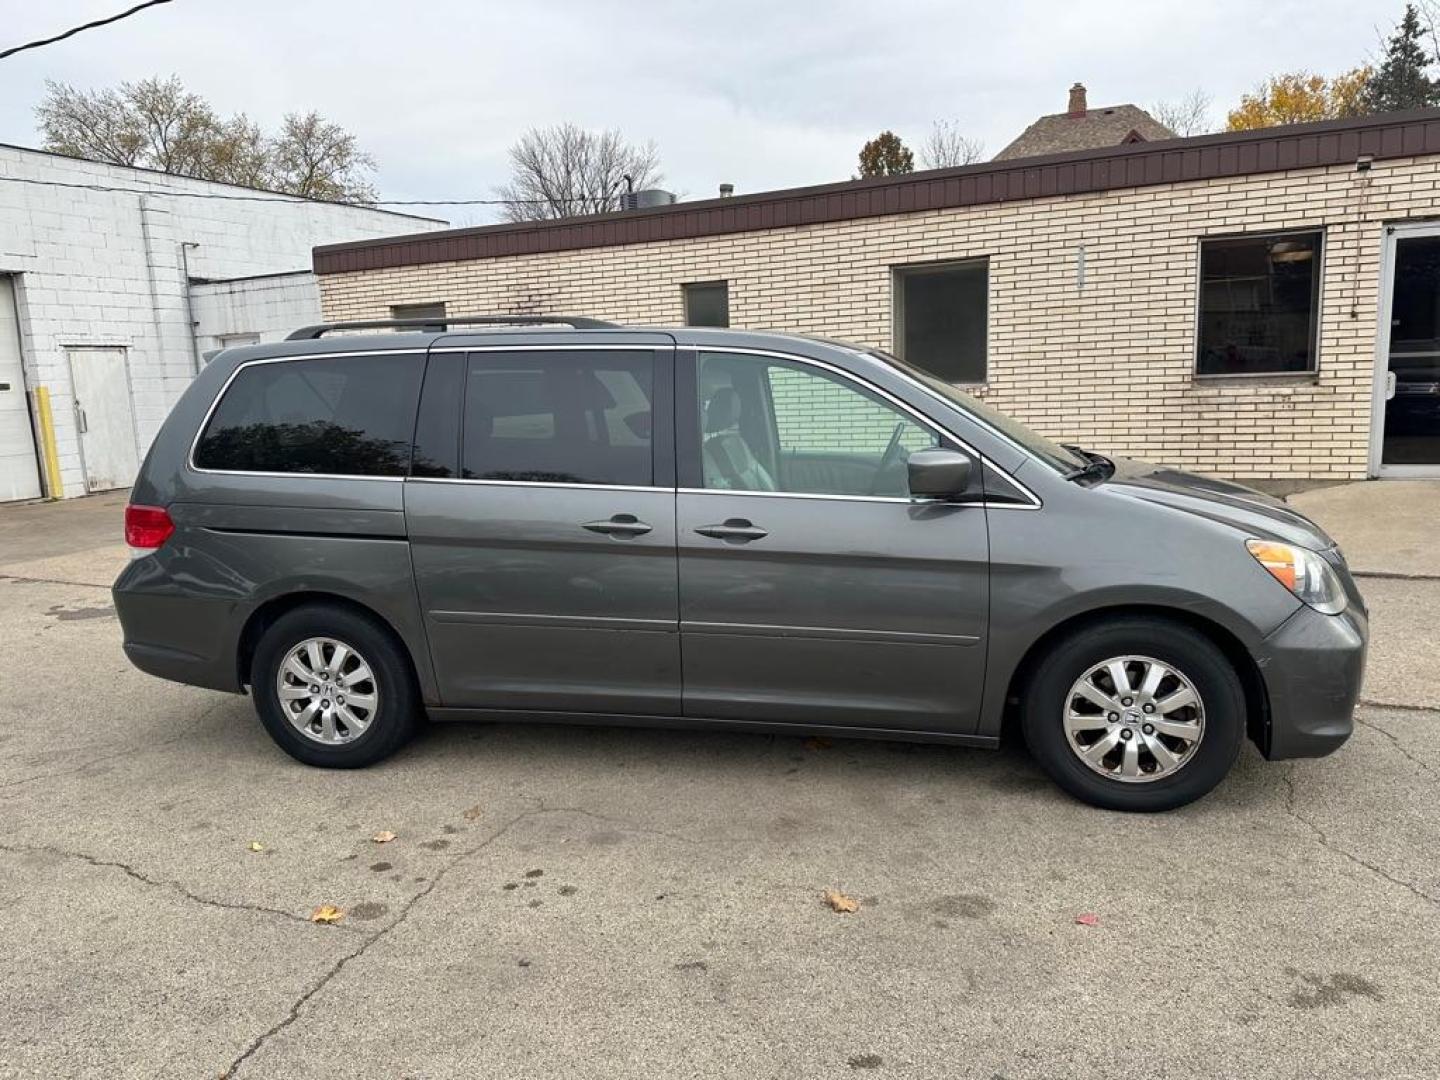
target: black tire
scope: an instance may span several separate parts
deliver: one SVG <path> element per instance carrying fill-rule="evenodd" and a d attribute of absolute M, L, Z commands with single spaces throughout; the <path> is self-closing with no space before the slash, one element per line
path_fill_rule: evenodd
<path fill-rule="evenodd" d="M 252 665 L 251 688 L 258 716 L 275 742 L 292 757 L 308 765 L 331 768 L 359 768 L 378 762 L 393 753 L 413 735 L 420 721 L 421 705 L 413 671 L 402 645 L 383 624 L 352 610 L 332 604 L 312 604 L 289 611 L 267 629 L 257 645 Z M 289 721 L 277 689 L 277 674 L 291 650 L 309 638 L 334 638 L 358 652 L 373 673 L 373 685 L 378 695 L 377 705 L 367 727 L 350 741 L 339 744 L 322 743 L 303 734 Z"/>
<path fill-rule="evenodd" d="M 1021 719 L 1025 741 L 1037 763 L 1068 793 L 1092 805 L 1111 810 L 1139 812 L 1163 811 L 1186 805 L 1211 791 L 1229 773 L 1247 730 L 1244 691 L 1232 664 L 1210 638 L 1187 625 L 1158 617 L 1126 616 L 1092 623 L 1057 641 L 1040 661 L 1023 692 Z M 1094 667 L 1114 657 L 1144 656 L 1173 666 L 1190 680 L 1204 704 L 1204 730 L 1191 755 L 1172 774 L 1142 783 L 1127 782 L 1100 774 L 1082 762 L 1066 736 L 1063 719 L 1072 685 Z"/>

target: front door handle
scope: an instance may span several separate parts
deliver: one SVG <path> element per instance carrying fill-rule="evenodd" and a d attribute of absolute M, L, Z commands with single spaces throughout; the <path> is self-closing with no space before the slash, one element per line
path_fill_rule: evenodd
<path fill-rule="evenodd" d="M 582 523 L 581 527 L 593 532 L 620 537 L 636 537 L 652 532 L 652 526 L 639 520 L 632 514 L 617 514 L 606 520 L 599 520 Z"/>
<path fill-rule="evenodd" d="M 746 518 L 731 518 L 722 523 L 702 526 L 695 529 L 698 534 L 732 543 L 744 543 L 764 538 L 768 535 L 767 531 L 754 525 Z"/>

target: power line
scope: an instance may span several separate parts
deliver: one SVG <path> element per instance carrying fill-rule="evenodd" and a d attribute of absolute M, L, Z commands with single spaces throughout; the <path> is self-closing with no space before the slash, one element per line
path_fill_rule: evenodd
<path fill-rule="evenodd" d="M 280 192 L 246 195 L 211 192 L 195 192 L 175 190 L 164 190 L 45 180 L 23 177 L 0 176 L 0 182 L 29 184 L 39 186 L 104 192 L 231 201 L 264 202 L 339 202 L 339 200 L 317 200 Z M 594 199 L 577 197 L 548 199 L 470 199 L 402 200 L 379 199 L 343 204 L 355 206 L 491 206 L 572 204 L 593 205 Z M 177 174 L 163 174 L 181 179 L 205 183 L 225 183 Z"/>
<path fill-rule="evenodd" d="M 0 51 L 0 61 L 22 51 L 57 43 L 84 31 L 119 21 L 150 7 L 171 2 L 173 0 L 146 0 L 120 13 L 77 26 L 51 37 L 30 42 Z"/>

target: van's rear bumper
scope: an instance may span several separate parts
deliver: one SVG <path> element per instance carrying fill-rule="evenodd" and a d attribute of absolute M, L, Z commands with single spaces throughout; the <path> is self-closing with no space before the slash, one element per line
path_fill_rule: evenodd
<path fill-rule="evenodd" d="M 123 647 L 127 657 L 138 669 L 160 678 L 211 689 L 237 693 L 242 691 L 236 660 L 237 605 L 234 601 L 190 597 L 171 591 L 148 591 L 148 584 L 135 585 L 135 579 L 145 575 L 133 572 L 133 562 L 120 576 L 111 592 L 124 635 Z"/>
<path fill-rule="evenodd" d="M 1352 734 L 1354 710 L 1361 691 L 1368 640 L 1368 618 L 1364 610 L 1354 603 L 1339 615 L 1325 615 L 1304 606 L 1264 640 L 1256 656 L 1268 695 L 1268 722 L 1261 733 L 1260 750 L 1270 760 L 1325 756 L 1341 746 Z"/>

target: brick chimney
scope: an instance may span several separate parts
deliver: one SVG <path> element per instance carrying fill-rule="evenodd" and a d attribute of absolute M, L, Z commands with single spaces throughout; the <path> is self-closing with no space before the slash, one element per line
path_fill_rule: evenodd
<path fill-rule="evenodd" d="M 1069 100 L 1067 116 L 1073 118 L 1083 118 L 1087 112 L 1087 102 L 1086 87 L 1081 83 L 1077 82 L 1069 89 Z"/>

